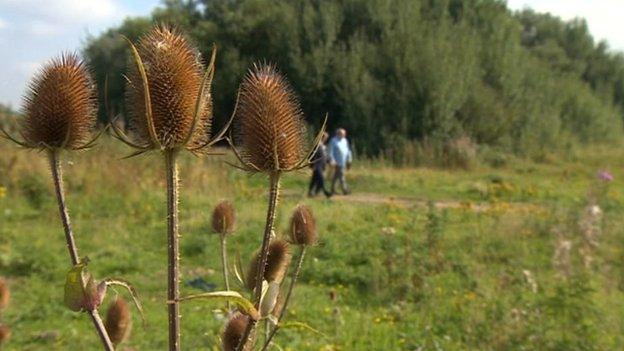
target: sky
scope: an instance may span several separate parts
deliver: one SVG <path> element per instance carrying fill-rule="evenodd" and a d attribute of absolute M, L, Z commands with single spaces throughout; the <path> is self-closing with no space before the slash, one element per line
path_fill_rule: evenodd
<path fill-rule="evenodd" d="M 0 0 L 0 103 L 8 104 L 18 109 L 29 80 L 46 61 L 64 51 L 79 52 L 88 34 L 95 35 L 122 22 L 124 18 L 130 16 L 147 15 L 161 2 L 157 0 L 14 0 Z"/>
<path fill-rule="evenodd" d="M 119 24 L 128 16 L 147 15 L 159 4 L 158 0 L 0 0 L 0 103 L 9 104 L 15 108 L 19 106 L 28 81 L 46 61 L 64 51 L 79 51 L 87 35 L 97 35 L 106 29 Z M 508 0 L 509 7 L 517 11 L 527 6 L 541 12 L 550 12 L 565 19 L 580 17 L 586 18 L 591 32 L 598 39 L 607 40 L 613 49 L 624 51 L 624 22 L 619 18 L 624 12 L 624 0 Z"/>

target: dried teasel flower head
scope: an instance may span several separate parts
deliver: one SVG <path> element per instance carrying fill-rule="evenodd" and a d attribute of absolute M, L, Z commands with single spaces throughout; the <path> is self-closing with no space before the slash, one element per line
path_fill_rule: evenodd
<path fill-rule="evenodd" d="M 309 162 L 310 154 L 306 148 L 306 129 L 305 124 L 298 100 L 286 80 L 273 66 L 265 64 L 256 64 L 248 73 L 241 84 L 235 115 L 236 116 L 235 133 L 236 142 L 242 146 L 240 153 L 235 150 L 245 170 L 259 172 L 289 171 L 299 168 L 305 163 Z"/>
<path fill-rule="evenodd" d="M 225 327 L 222 337 L 222 345 L 224 351 L 235 351 L 246 329 L 249 322 L 249 317 L 240 313 L 237 313 L 229 320 Z"/>
<path fill-rule="evenodd" d="M 0 278 L 0 311 L 1 311 L 7 308 L 9 304 L 10 300 L 10 290 L 9 290 L 7 282 L 2 278 Z"/>
<path fill-rule="evenodd" d="M 291 254 L 289 244 L 284 240 L 276 239 L 269 244 L 267 260 L 264 273 L 264 279 L 268 282 L 281 282 L 285 274 L 291 259 Z M 259 251 L 254 254 L 250 263 L 249 270 L 247 276 L 247 287 L 251 290 L 255 289 L 256 283 L 255 279 L 259 261 Z"/>
<path fill-rule="evenodd" d="M 126 91 L 126 102 L 129 114 L 129 129 L 134 133 L 134 141 L 130 141 L 121 131 L 115 130 L 120 138 L 127 143 L 142 150 L 185 148 L 192 150 L 198 150 L 210 143 L 210 129 L 212 121 L 212 104 L 210 89 L 214 69 L 215 49 L 213 53 L 207 72 L 204 67 L 199 51 L 178 31 L 166 26 L 156 26 L 139 40 L 136 47 L 131 44 L 132 58 L 129 69 Z"/>
<path fill-rule="evenodd" d="M 87 67 L 74 53 L 65 53 L 45 64 L 32 81 L 24 98 L 24 103 L 22 109 L 23 118 L 20 124 L 21 134 L 24 140 L 18 141 L 3 130 L 4 136 L 25 147 L 41 149 L 63 149 L 74 150 L 87 148 L 93 143 L 92 134 L 96 124 L 97 102 L 97 91 Z"/>
<path fill-rule="evenodd" d="M 128 339 L 132 326 L 132 320 L 129 305 L 123 298 L 118 297 L 116 300 L 111 303 L 107 311 L 105 323 L 105 328 L 110 338 L 115 346 Z"/>
<path fill-rule="evenodd" d="M 299 245 L 315 245 L 317 241 L 317 231 L 315 218 L 310 208 L 305 205 L 298 205 L 293 213 L 290 223 L 290 234 L 292 243 Z"/>
<path fill-rule="evenodd" d="M 8 326 L 4 325 L 0 325 L 0 346 L 4 344 L 10 340 L 11 334 L 11 330 Z"/>
<path fill-rule="evenodd" d="M 235 219 L 235 210 L 231 202 L 227 201 L 223 201 L 216 205 L 213 211 L 212 218 L 212 228 L 214 232 L 224 235 L 232 233 L 234 231 Z"/>

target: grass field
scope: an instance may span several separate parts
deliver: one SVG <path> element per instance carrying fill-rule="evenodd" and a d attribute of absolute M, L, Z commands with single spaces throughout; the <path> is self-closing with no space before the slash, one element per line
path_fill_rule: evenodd
<path fill-rule="evenodd" d="M 306 198 L 307 172 L 285 176 L 277 223 L 282 233 L 286 227 L 290 213 L 297 203 L 308 203 L 316 213 L 321 237 L 320 245 L 310 250 L 287 320 L 307 323 L 322 334 L 290 328 L 279 333 L 275 341 L 287 350 L 624 350 L 624 147 L 592 147 L 541 163 L 512 159 L 497 168 L 478 166 L 471 170 L 393 169 L 376 162 L 359 162 L 348 175 L 355 194 L 330 200 Z M 105 139 L 93 151 L 63 156 L 69 204 L 81 256 L 90 257 L 90 269 L 97 278 L 118 277 L 134 282 L 144 303 L 148 324 L 144 329 L 135 313 L 133 334 L 122 350 L 162 350 L 166 348 L 166 241 L 163 160 L 155 155 L 119 160 L 131 152 Z M 46 162 L 42 154 L 20 150 L 0 140 L 0 275 L 8 278 L 13 300 L 0 321 L 12 327 L 13 335 L 5 350 L 97 350 L 99 342 L 86 315 L 69 312 L 63 305 L 64 275 L 70 268 Z M 265 217 L 267 180 L 264 176 L 250 176 L 223 164 L 223 156 L 199 159 L 187 154 L 182 161 L 181 211 L 183 294 L 201 292 L 187 283 L 200 278 L 222 290 L 217 236 L 209 234 L 211 208 L 221 199 L 233 200 L 238 212 L 238 230 L 229 242 L 230 257 L 240 254 L 244 262 L 260 244 Z M 215 303 L 189 302 L 182 306 L 182 347 L 186 350 L 220 350 L 219 336 L 224 322 Z M 603 216 L 587 218 L 588 194 L 593 188 Z M 595 174 L 603 168 L 613 173 L 615 180 L 608 185 L 599 183 Z M 587 239 L 588 221 L 597 233 L 592 240 Z"/>

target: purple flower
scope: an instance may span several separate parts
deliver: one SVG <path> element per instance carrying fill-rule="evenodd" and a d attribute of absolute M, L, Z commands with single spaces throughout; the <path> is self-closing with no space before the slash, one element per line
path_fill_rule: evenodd
<path fill-rule="evenodd" d="M 609 171 L 605 170 L 600 170 L 597 175 L 598 179 L 604 182 L 610 182 L 614 180 L 614 178 L 612 174 Z"/>

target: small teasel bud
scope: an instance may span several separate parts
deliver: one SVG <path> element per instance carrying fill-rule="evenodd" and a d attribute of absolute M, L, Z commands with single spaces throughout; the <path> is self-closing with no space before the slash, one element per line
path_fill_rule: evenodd
<path fill-rule="evenodd" d="M 126 103 L 128 107 L 129 127 L 135 134 L 136 142 L 142 146 L 155 148 L 157 142 L 162 148 L 187 147 L 195 147 L 208 141 L 212 117 L 212 104 L 209 89 L 202 89 L 205 70 L 199 51 L 178 31 L 166 26 L 157 26 L 139 40 L 136 49 L 144 67 L 149 89 L 150 101 L 146 104 L 142 74 L 134 61 L 130 62 L 126 92 Z M 202 92 L 202 105 L 195 120 L 199 92 Z M 146 105 L 151 107 L 151 119 L 149 122 Z"/>
<path fill-rule="evenodd" d="M 8 326 L 4 325 L 0 325 L 0 345 L 2 345 L 9 341 L 9 340 L 11 336 L 11 330 Z"/>
<path fill-rule="evenodd" d="M 269 246 L 267 259 L 264 274 L 264 279 L 268 282 L 281 282 L 285 274 L 291 259 L 291 256 L 289 244 L 284 240 L 278 239 L 272 241 Z M 250 263 L 247 279 L 247 287 L 251 290 L 255 289 L 256 282 L 255 278 L 258 267 L 259 251 L 254 254 Z"/>
<path fill-rule="evenodd" d="M 10 290 L 9 290 L 7 282 L 2 278 L 0 278 L 0 311 L 1 311 L 7 308 L 9 304 L 10 300 Z"/>
<path fill-rule="evenodd" d="M 212 216 L 212 228 L 215 233 L 223 234 L 224 235 L 232 233 L 234 231 L 235 217 L 235 210 L 231 202 L 227 201 L 223 201 L 215 206 Z"/>
<path fill-rule="evenodd" d="M 235 351 L 246 329 L 249 322 L 249 317 L 240 313 L 236 313 L 227 323 L 222 336 L 223 351 Z"/>
<path fill-rule="evenodd" d="M 293 214 L 290 223 L 290 232 L 292 243 L 299 245 L 315 245 L 317 241 L 317 237 L 316 220 L 310 208 L 304 205 L 298 205 Z"/>
<path fill-rule="evenodd" d="M 106 330 L 110 337 L 110 338 L 114 345 L 120 344 L 128 338 L 131 330 L 132 324 L 130 309 L 126 301 L 122 298 L 119 297 L 111 303 L 107 311 L 105 325 Z"/>
<path fill-rule="evenodd" d="M 86 65 L 74 54 L 64 54 L 59 57 L 47 63 L 30 84 L 28 91 L 24 99 L 23 113 L 24 117 L 21 123 L 22 132 L 26 144 L 34 148 L 54 148 L 77 149 L 84 147 L 89 143 L 92 131 L 95 127 L 97 110 L 96 89 Z"/>
<path fill-rule="evenodd" d="M 305 156 L 304 146 L 306 130 L 302 112 L 298 100 L 284 77 L 278 73 L 273 65 L 255 65 L 245 77 L 240 87 L 239 103 L 236 114 L 238 122 L 235 126 L 237 141 L 243 145 L 241 155 L 244 162 L 252 165 L 256 171 L 290 170 L 296 167 Z"/>

